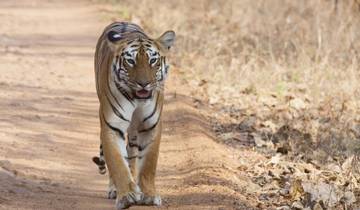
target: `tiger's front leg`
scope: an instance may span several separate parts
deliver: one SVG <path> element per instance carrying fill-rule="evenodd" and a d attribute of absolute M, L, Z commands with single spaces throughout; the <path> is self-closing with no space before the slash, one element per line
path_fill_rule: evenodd
<path fill-rule="evenodd" d="M 157 193 L 155 185 L 155 179 L 157 163 L 158 159 L 161 134 L 162 124 L 160 119 L 157 124 L 154 128 L 141 130 L 139 132 L 138 137 L 141 142 L 143 142 L 139 148 L 139 155 L 138 166 L 138 183 L 144 195 L 143 195 L 142 199 L 138 204 L 148 205 L 152 205 L 161 206 L 161 197 Z"/>
<path fill-rule="evenodd" d="M 137 139 L 138 134 L 134 129 L 130 129 L 129 132 L 127 149 L 128 155 L 128 160 L 130 171 L 136 183 L 138 183 L 139 165 L 139 161 L 140 157 L 139 155 L 138 144 L 139 146 Z"/>
<path fill-rule="evenodd" d="M 136 182 L 132 176 L 126 159 L 127 158 L 126 143 L 123 135 L 120 131 L 113 127 L 107 122 L 102 117 L 101 122 L 101 139 L 106 162 L 106 164 L 109 170 L 109 175 L 115 185 L 117 192 L 117 196 L 116 203 L 117 209 L 122 209 L 127 208 L 133 204 L 137 203 L 141 200 L 143 196 Z"/>

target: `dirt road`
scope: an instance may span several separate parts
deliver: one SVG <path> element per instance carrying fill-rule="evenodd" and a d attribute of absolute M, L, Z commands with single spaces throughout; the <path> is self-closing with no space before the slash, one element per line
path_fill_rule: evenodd
<path fill-rule="evenodd" d="M 20 1 L 2 0 L 0 4 L 0 70 L 0 119 L 0 209 L 114 209 L 114 200 L 106 199 L 107 176 L 98 175 L 96 166 L 91 162 L 91 157 L 97 154 L 99 140 L 98 103 L 95 91 L 93 68 L 93 56 L 96 40 L 105 25 L 110 23 L 99 16 L 99 7 L 93 3 L 84 1 L 70 1 L 24 0 Z M 176 73 L 172 73 L 170 80 L 167 85 L 166 100 L 164 111 L 164 128 L 159 163 L 157 181 L 158 189 L 163 198 L 163 209 L 247 209 L 251 204 L 241 193 L 247 184 L 246 179 L 241 179 L 236 167 L 239 154 L 222 145 L 215 143 L 206 118 L 194 106 L 194 101 L 188 96 L 175 94 L 175 88 L 185 88 L 175 84 Z M 145 209 L 149 207 L 132 207 L 131 209 Z"/>

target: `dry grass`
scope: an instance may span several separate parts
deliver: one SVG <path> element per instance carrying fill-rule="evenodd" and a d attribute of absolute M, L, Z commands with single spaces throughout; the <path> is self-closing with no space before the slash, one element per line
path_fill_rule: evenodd
<path fill-rule="evenodd" d="M 246 0 L 239 1 L 233 0 L 219 1 L 209 0 L 187 1 L 171 1 L 161 0 L 152 2 L 141 0 L 134 4 L 130 1 L 111 1 L 118 9 L 117 18 L 119 13 L 126 19 L 140 23 L 148 31 L 154 34 L 158 34 L 169 28 L 174 29 L 177 33 L 178 37 L 174 62 L 175 66 L 186 72 L 185 77 L 195 78 L 198 82 L 205 79 L 210 85 L 205 92 L 208 96 L 217 93 L 227 98 L 238 97 L 241 91 L 259 93 L 276 92 L 281 94 L 291 91 L 294 86 L 305 89 L 307 94 L 316 99 L 322 98 L 336 94 L 343 96 L 354 97 L 359 96 L 358 80 L 359 76 L 358 68 L 360 27 L 359 8 L 357 3 L 353 0 L 338 1 L 334 0 L 295 1 L 263 0 L 256 1 Z"/>

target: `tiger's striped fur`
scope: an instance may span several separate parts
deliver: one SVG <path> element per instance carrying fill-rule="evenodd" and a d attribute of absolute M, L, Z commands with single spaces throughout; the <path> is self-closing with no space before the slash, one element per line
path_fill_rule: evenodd
<path fill-rule="evenodd" d="M 137 25 L 125 22 L 116 22 L 106 27 L 96 46 L 95 63 L 96 88 L 100 104 L 99 112 L 101 129 L 100 137 L 101 141 L 100 148 L 100 157 L 94 157 L 93 161 L 99 166 L 99 172 L 103 175 L 106 171 L 105 163 L 109 171 L 109 198 L 116 198 L 116 205 L 118 209 L 127 208 L 133 204 L 154 205 L 161 205 L 161 199 L 156 193 L 154 180 L 158 156 L 161 133 L 161 115 L 163 104 L 165 78 L 169 72 L 165 57 L 175 40 L 175 32 L 167 31 L 157 39 L 152 39 L 146 35 L 142 29 Z"/>

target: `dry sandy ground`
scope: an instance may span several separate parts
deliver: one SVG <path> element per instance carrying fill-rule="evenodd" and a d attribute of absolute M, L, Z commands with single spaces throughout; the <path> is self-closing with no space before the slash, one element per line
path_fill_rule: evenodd
<path fill-rule="evenodd" d="M 95 91 L 93 68 L 93 56 L 96 40 L 103 28 L 108 23 L 99 16 L 99 7 L 89 2 L 81 1 L 17 0 L 1 0 L 0 5 L 0 89 L 0 209 L 114 209 L 114 201 L 106 199 L 107 176 L 98 175 L 96 166 L 91 162 L 91 157 L 98 154 L 99 128 L 97 111 L 98 103 Z M 194 105 L 194 101 L 188 96 L 174 94 L 175 88 L 186 88 L 177 85 L 175 71 L 167 85 L 166 102 L 164 112 L 164 128 L 159 163 L 157 181 L 158 189 L 163 198 L 163 208 L 170 209 L 250 209 L 254 202 L 246 199 L 243 194 L 247 181 L 237 169 L 240 154 L 215 142 L 205 117 Z M 145 209 L 150 207 L 131 207 L 131 209 Z M 250 154 L 243 153 L 244 158 Z"/>

